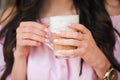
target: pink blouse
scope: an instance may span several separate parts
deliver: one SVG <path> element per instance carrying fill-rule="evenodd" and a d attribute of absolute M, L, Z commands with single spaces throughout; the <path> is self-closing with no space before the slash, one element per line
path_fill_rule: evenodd
<path fill-rule="evenodd" d="M 57 59 L 54 55 L 53 50 L 50 46 L 50 43 L 46 44 L 45 42 L 43 45 L 36 47 L 31 47 L 30 55 L 29 56 L 28 61 L 27 74 L 28 80 L 97 80 L 96 75 L 94 71 L 91 66 L 84 62 L 83 67 L 83 71 L 81 76 L 79 76 L 80 68 L 80 57 L 76 57 L 67 59 Z M 5 64 L 3 54 L 3 41 L 0 41 L 0 77 L 3 72 L 5 68 Z M 120 36 L 119 38 L 116 34 L 116 42 L 117 40 L 115 47 L 115 56 L 120 63 Z M 114 27 L 120 32 L 120 14 L 119 16 L 115 16 L 111 17 Z M 41 22 L 43 23 L 47 23 L 50 21 L 46 18 L 42 19 L 41 18 Z M 11 80 L 10 76 L 8 76 L 7 80 Z M 120 72 L 119 75 L 119 79 L 117 80 L 120 80 Z M 49 34 L 50 35 L 49 30 L 48 32 L 48 36 Z M 49 37 L 49 38 L 51 41 L 50 36 Z"/>

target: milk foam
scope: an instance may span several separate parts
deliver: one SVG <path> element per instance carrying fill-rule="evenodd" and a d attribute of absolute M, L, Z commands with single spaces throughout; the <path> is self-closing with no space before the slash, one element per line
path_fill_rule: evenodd
<path fill-rule="evenodd" d="M 66 15 L 64 16 L 57 16 L 51 17 L 49 18 L 50 24 L 49 22 L 50 26 L 51 27 L 49 27 L 51 32 L 55 32 L 64 30 L 71 31 L 73 30 L 69 28 L 68 25 L 68 24 L 73 23 L 79 23 L 79 15 Z"/>

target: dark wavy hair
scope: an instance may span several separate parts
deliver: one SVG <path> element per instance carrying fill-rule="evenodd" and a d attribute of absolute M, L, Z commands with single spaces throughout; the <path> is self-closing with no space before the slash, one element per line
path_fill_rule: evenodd
<path fill-rule="evenodd" d="M 105 55 L 112 65 L 116 70 L 120 71 L 120 65 L 116 59 L 115 59 L 113 51 L 114 51 L 115 43 L 115 30 L 118 33 L 113 27 L 111 20 L 108 13 L 107 12 L 104 5 L 104 0 L 73 0 L 74 2 L 75 8 L 76 6 L 76 11 L 79 13 L 80 17 L 80 23 L 86 26 L 91 32 L 99 48 L 103 51 L 104 55 Z M 6 63 L 6 69 L 3 74 L 1 80 L 5 80 L 7 76 L 11 73 L 14 61 L 13 50 L 16 46 L 16 30 L 19 25 L 21 21 L 36 21 L 36 19 L 40 18 L 39 15 L 41 13 L 41 9 L 43 5 L 44 0 L 16 0 L 16 11 L 14 16 L 0 32 L 0 39 L 4 38 L 5 37 L 4 45 L 3 50 L 4 55 L 4 59 Z"/>

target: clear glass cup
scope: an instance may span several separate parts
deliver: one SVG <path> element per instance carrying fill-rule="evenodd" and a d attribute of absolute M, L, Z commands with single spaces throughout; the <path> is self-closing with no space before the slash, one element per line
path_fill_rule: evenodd
<path fill-rule="evenodd" d="M 77 48 L 73 46 L 68 46 L 58 45 L 53 42 L 55 39 L 59 39 L 63 38 L 59 36 L 55 33 L 59 31 L 65 31 L 63 30 L 67 31 L 71 31 L 70 32 L 75 30 L 69 28 L 68 25 L 71 23 L 79 23 L 79 15 L 65 15 L 63 16 L 54 16 L 49 18 L 49 26 L 52 40 L 53 47 L 55 56 L 58 58 L 67 58 L 65 57 L 61 54 L 56 51 L 61 50 L 69 50 Z M 69 57 L 71 57 L 70 55 Z"/>

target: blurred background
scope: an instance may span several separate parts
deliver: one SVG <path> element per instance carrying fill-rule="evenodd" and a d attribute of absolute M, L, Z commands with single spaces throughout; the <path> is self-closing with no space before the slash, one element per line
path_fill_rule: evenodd
<path fill-rule="evenodd" d="M 15 0 L 0 0 L 0 15 L 1 15 L 3 11 L 7 8 L 11 6 L 13 6 Z"/>

